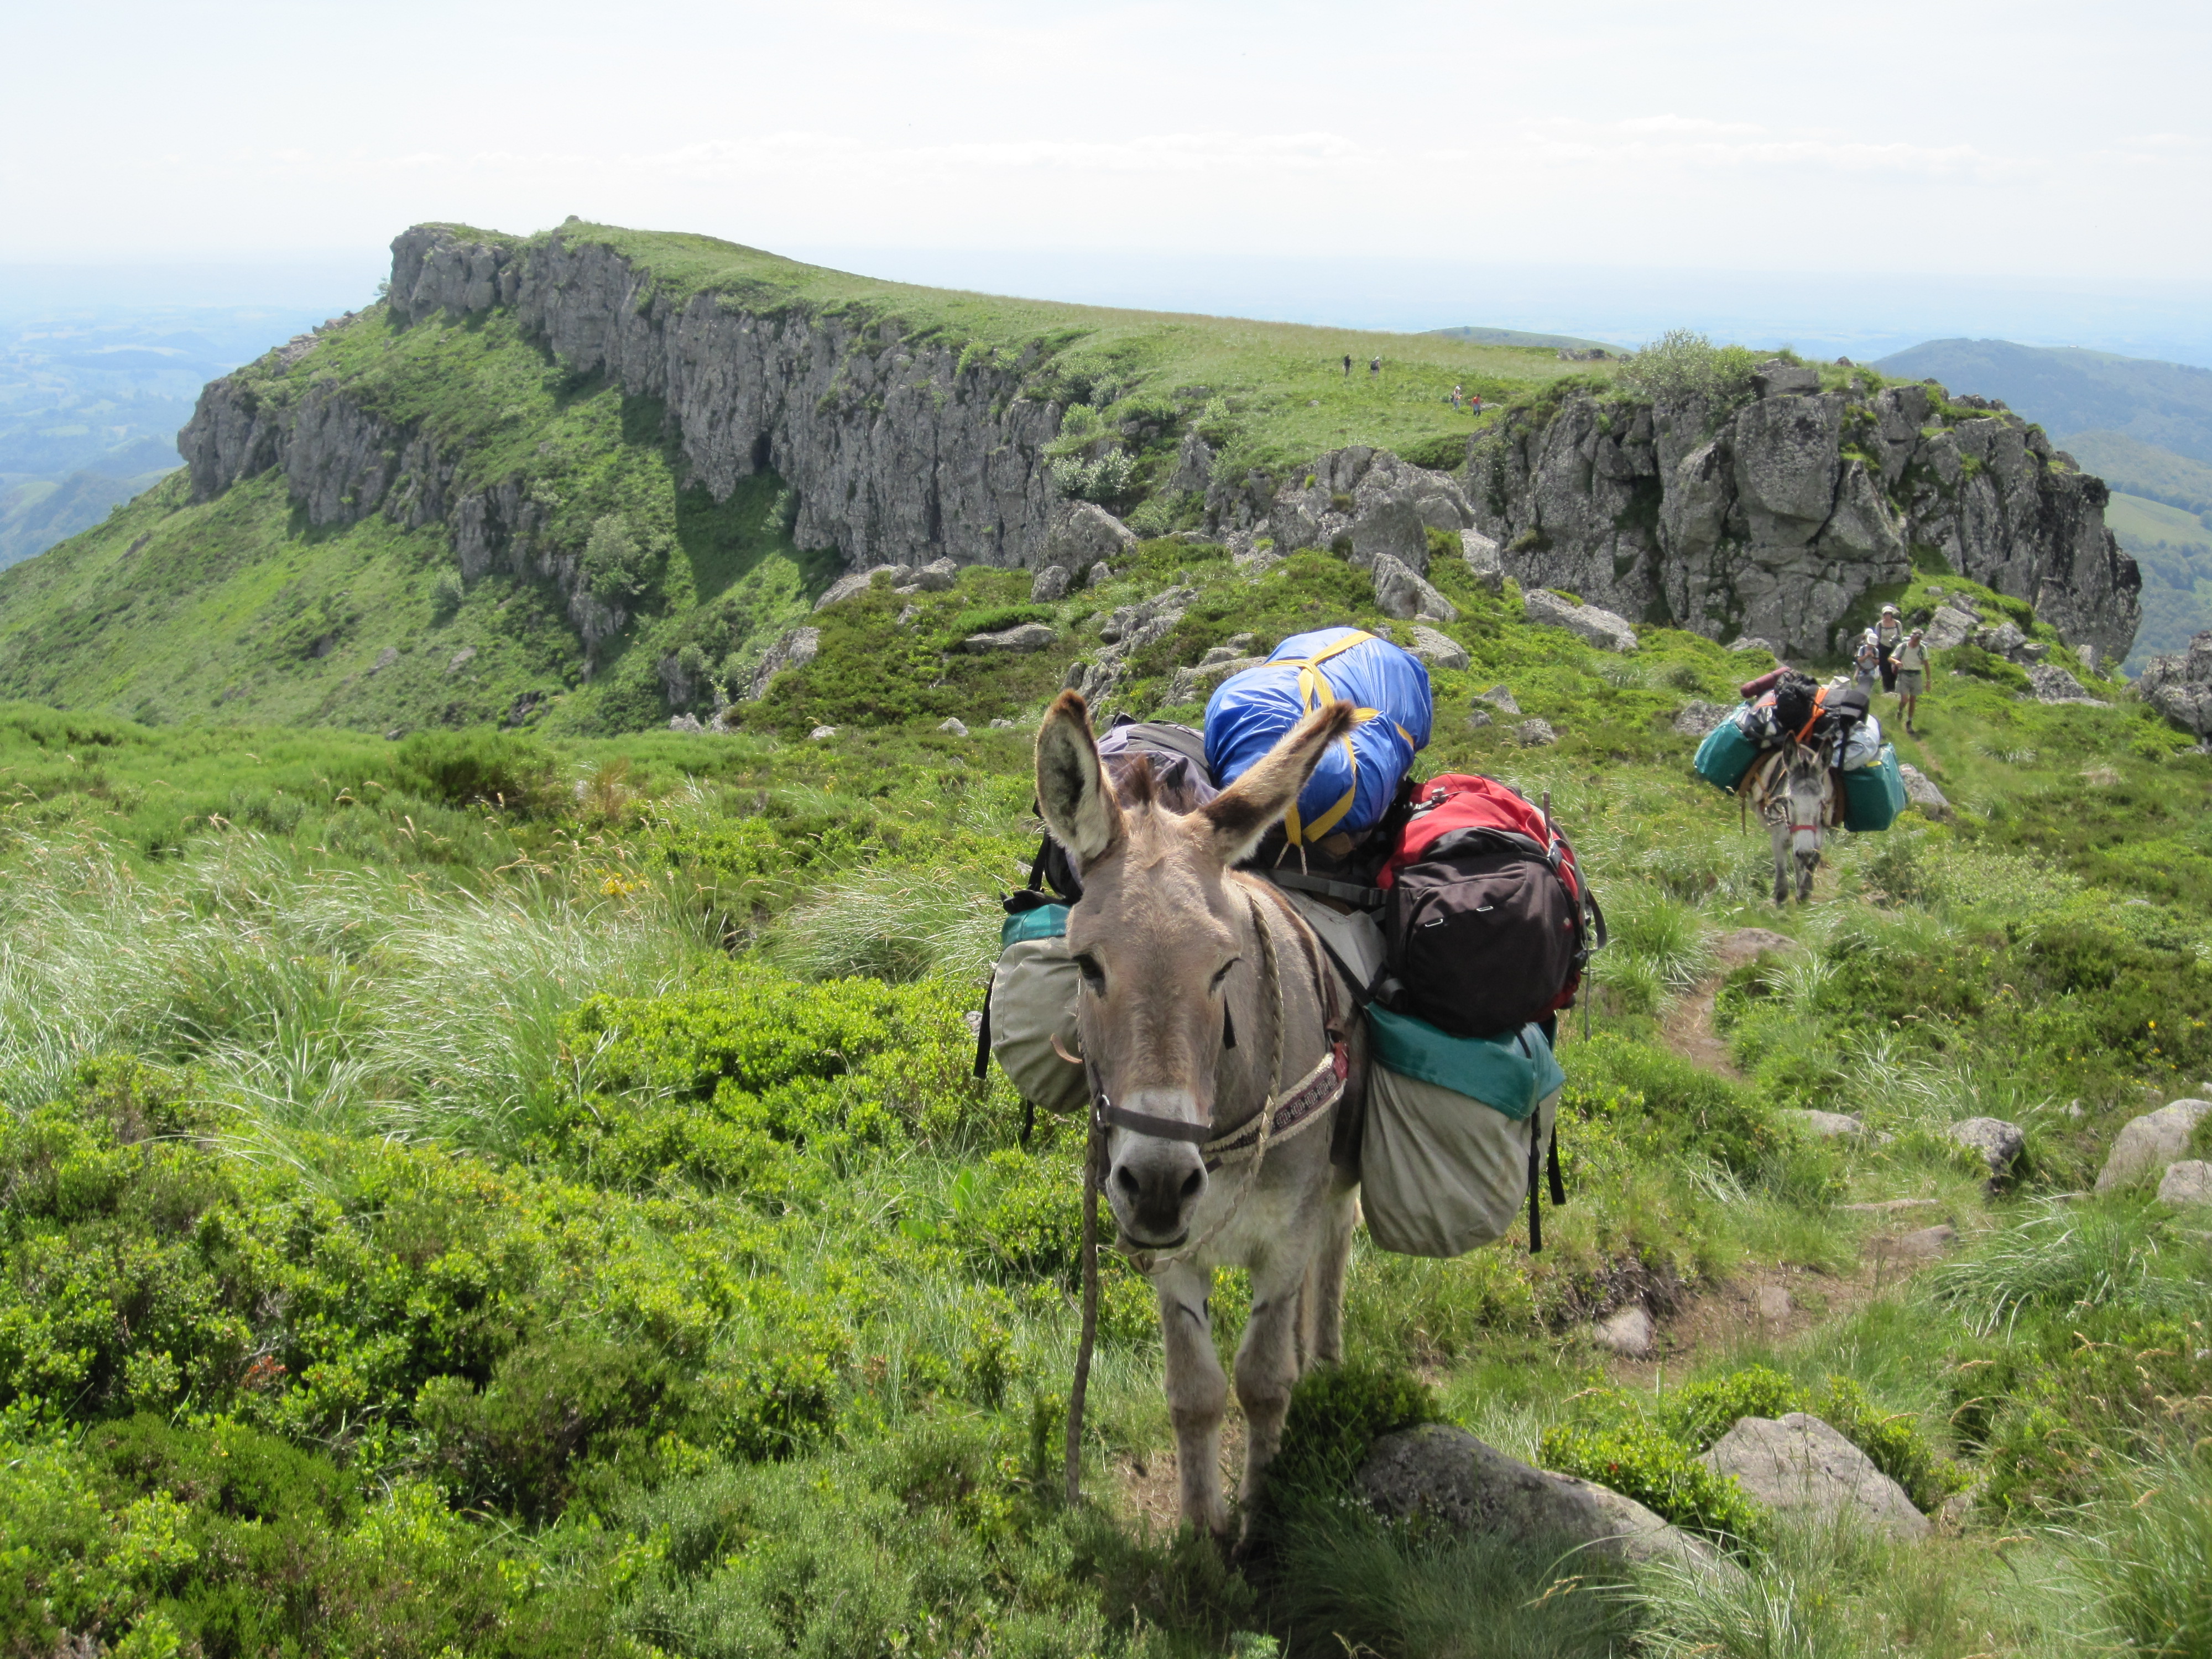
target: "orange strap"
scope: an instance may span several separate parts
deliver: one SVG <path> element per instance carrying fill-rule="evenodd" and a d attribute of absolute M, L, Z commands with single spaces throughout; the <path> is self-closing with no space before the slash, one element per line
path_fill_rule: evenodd
<path fill-rule="evenodd" d="M 1802 744 L 1824 712 L 1826 687 L 1823 686 L 1816 691 L 1812 714 L 1795 735 L 1795 741 Z"/>

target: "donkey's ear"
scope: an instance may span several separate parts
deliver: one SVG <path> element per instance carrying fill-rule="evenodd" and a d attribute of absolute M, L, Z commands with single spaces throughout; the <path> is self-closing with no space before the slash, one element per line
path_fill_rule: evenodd
<path fill-rule="evenodd" d="M 1071 854 L 1080 873 L 1103 857 L 1121 838 L 1124 829 L 1120 805 L 1104 780 L 1097 749 L 1090 727 L 1087 707 L 1080 694 L 1063 690 L 1047 714 L 1036 744 L 1036 784 L 1040 812 L 1051 833 Z"/>
<path fill-rule="evenodd" d="M 1335 700 L 1308 714 L 1230 788 L 1199 810 L 1199 815 L 1210 823 L 1215 851 L 1224 865 L 1234 865 L 1249 855 L 1273 824 L 1287 813 L 1329 746 L 1345 738 L 1356 722 L 1356 709 L 1351 702 Z"/>

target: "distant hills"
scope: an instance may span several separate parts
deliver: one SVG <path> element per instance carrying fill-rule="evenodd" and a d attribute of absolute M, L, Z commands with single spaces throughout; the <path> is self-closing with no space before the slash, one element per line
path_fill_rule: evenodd
<path fill-rule="evenodd" d="M 173 439 L 191 414 L 201 386 L 320 319 L 283 307 L 44 303 L 0 307 L 0 569 L 16 563 L 97 522 L 118 501 L 128 500 L 180 465 Z"/>
<path fill-rule="evenodd" d="M 1926 342 L 1881 360 L 1875 367 L 1893 375 L 1938 380 L 1951 391 L 1996 398 L 2045 429 L 2114 490 L 2107 524 L 2143 570 L 2143 621 L 2127 667 L 2137 672 L 2149 656 L 2180 648 L 2194 634 L 2212 628 L 2212 369 L 2075 348 L 2039 348 L 1999 340 L 1947 339 Z"/>
<path fill-rule="evenodd" d="M 1458 326 L 1425 331 L 1431 335 L 1467 341 L 1477 344 L 1526 348 L 1619 350 L 1618 347 L 1607 343 L 1571 336 L 1477 326 Z"/>

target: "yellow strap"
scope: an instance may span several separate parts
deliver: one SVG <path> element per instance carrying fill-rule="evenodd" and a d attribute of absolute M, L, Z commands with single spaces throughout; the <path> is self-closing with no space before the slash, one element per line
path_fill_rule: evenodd
<path fill-rule="evenodd" d="M 1301 706 L 1310 712 L 1327 702 L 1340 701 L 1332 684 L 1317 665 L 1376 636 L 1355 629 L 1345 638 L 1307 659 L 1293 659 L 1299 670 L 1297 681 Z M 1358 763 L 1356 750 L 1348 735 L 1343 741 L 1352 771 L 1352 783 L 1341 798 L 1310 823 L 1302 825 L 1295 800 L 1285 814 L 1286 839 L 1291 846 L 1316 842 L 1326 836 L 1349 812 L 1356 802 Z M 1354 726 L 1378 716 L 1380 710 L 1362 707 L 1355 708 Z"/>

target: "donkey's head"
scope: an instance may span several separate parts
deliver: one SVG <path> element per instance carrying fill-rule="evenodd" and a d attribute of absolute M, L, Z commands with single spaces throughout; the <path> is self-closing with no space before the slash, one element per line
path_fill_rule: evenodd
<path fill-rule="evenodd" d="M 1334 702 L 1308 715 L 1227 791 L 1189 815 L 1173 813 L 1153 799 L 1149 774 L 1141 765 L 1129 774 L 1119 799 L 1103 769 L 1083 698 L 1068 691 L 1048 711 L 1036 743 L 1036 793 L 1043 819 L 1078 866 L 1084 895 L 1069 916 L 1067 945 L 1083 975 L 1078 1018 L 1085 1054 L 1103 1094 L 1122 1110 L 1218 1133 L 1257 1109 L 1267 1091 L 1279 1007 L 1262 1006 L 1250 905 L 1227 875 L 1287 811 L 1328 746 L 1346 736 L 1355 718 L 1352 704 Z M 1110 1129 L 1105 1189 L 1121 1232 L 1140 1245 L 1171 1246 L 1182 1239 L 1208 1182 L 1196 1140 Z"/>
<path fill-rule="evenodd" d="M 1781 782 L 1779 804 L 1786 806 L 1792 851 L 1799 861 L 1818 862 L 1832 784 L 1824 750 L 1816 746 L 1796 743 L 1784 750 L 1784 772 Z"/>

